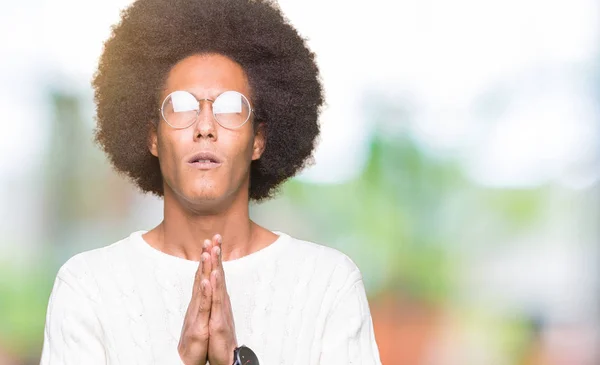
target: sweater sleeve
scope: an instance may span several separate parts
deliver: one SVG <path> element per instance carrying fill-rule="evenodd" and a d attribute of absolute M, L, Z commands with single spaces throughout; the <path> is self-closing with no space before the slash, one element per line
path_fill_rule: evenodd
<path fill-rule="evenodd" d="M 350 364 L 371 365 L 381 365 L 378 348 L 375 339 L 372 320 L 363 282 L 359 274 L 358 278 L 353 280 L 353 284 L 340 296 L 339 300 L 332 310 L 326 323 L 323 336 L 322 350 L 319 364 L 324 365 L 346 365 Z"/>
<path fill-rule="evenodd" d="M 82 364 L 95 365 L 106 365 L 106 358 L 104 346 L 102 340 L 102 331 L 97 316 L 92 307 L 92 301 L 82 293 L 75 289 L 76 287 L 61 277 L 60 272 L 55 281 L 48 305 L 44 335 L 44 340 L 40 365 L 78 365 Z"/>

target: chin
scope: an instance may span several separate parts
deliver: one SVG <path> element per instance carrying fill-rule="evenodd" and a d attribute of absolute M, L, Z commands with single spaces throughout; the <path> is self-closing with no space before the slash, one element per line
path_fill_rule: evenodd
<path fill-rule="evenodd" d="M 210 206 L 221 201 L 225 192 L 220 187 L 219 189 L 215 181 L 204 179 L 199 179 L 191 180 L 189 179 L 181 184 L 165 184 L 165 197 L 170 196 L 183 205 L 193 209 L 193 206 Z"/>
<path fill-rule="evenodd" d="M 206 187 L 195 187 L 187 194 L 186 194 L 189 201 L 199 203 L 204 202 L 215 201 L 219 200 L 222 194 L 213 187 L 212 188 Z"/>

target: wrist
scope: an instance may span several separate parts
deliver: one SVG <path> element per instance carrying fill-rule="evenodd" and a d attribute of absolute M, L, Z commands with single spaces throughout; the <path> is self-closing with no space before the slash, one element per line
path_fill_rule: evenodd
<path fill-rule="evenodd" d="M 237 348 L 234 348 L 234 349 L 230 351 L 230 358 L 227 364 L 227 365 L 231 365 L 235 364 L 235 349 Z"/>
<path fill-rule="evenodd" d="M 232 364 L 235 365 L 260 365 L 256 354 L 248 347 L 244 345 L 241 345 L 234 350 L 234 358 Z"/>
<path fill-rule="evenodd" d="M 236 356 L 236 351 L 238 347 L 237 341 L 230 350 L 229 353 L 230 356 L 227 365 L 230 365 L 235 364 Z"/>

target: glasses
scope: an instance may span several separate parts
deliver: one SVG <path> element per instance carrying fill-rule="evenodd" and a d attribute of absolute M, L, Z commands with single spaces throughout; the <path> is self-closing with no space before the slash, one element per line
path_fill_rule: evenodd
<path fill-rule="evenodd" d="M 201 101 L 206 101 L 212 103 L 212 112 L 215 120 L 223 127 L 229 129 L 234 129 L 242 127 L 249 119 L 253 111 L 247 98 L 242 94 L 236 91 L 226 91 L 217 96 L 214 100 L 210 99 L 198 99 L 188 91 L 174 91 L 165 98 L 160 109 L 163 118 L 168 125 L 175 129 L 184 129 L 194 124 L 201 111 Z"/>

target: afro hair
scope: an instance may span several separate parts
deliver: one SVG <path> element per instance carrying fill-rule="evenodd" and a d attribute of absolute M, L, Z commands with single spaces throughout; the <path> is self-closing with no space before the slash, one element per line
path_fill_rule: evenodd
<path fill-rule="evenodd" d="M 297 173 L 310 162 L 319 132 L 318 117 L 323 101 L 323 92 L 314 55 L 308 48 L 305 41 L 284 17 L 277 6 L 266 0 L 137 0 L 121 13 L 120 22 L 113 27 L 111 35 L 105 44 L 93 82 L 97 124 L 95 138 L 116 170 L 130 178 L 142 191 L 163 197 L 163 182 L 158 159 L 149 152 L 147 146 L 150 123 L 160 121 L 159 97 L 169 72 L 176 63 L 191 55 L 213 53 L 225 55 L 240 64 L 248 77 L 255 111 L 255 123 L 264 123 L 267 140 L 267 146 L 261 158 L 251 162 L 249 198 L 257 202 L 272 197 L 280 184 Z"/>

